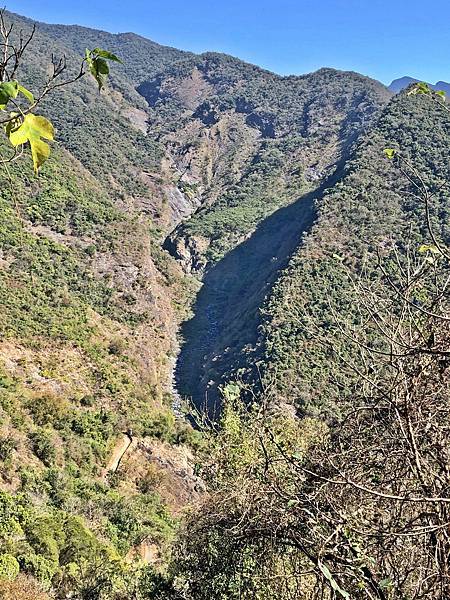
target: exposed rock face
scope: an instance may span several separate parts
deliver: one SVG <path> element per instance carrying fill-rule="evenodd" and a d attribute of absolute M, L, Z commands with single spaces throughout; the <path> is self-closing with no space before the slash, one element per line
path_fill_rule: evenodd
<path fill-rule="evenodd" d="M 130 106 L 124 110 L 123 114 L 128 118 L 135 128 L 136 127 L 139 131 L 145 134 L 147 133 L 147 121 L 148 115 L 144 110 L 133 107 Z"/>
<path fill-rule="evenodd" d="M 198 236 L 194 237 L 178 237 L 176 230 L 172 235 L 167 238 L 164 243 L 164 248 L 169 251 L 172 256 L 178 261 L 185 272 L 192 274 L 201 274 L 206 265 L 204 254 L 209 245 L 210 241 L 206 238 Z"/>
<path fill-rule="evenodd" d="M 380 84 L 355 74 L 325 69 L 303 77 L 281 77 L 223 55 L 208 53 L 181 61 L 138 88 L 150 105 L 149 134 L 156 136 L 165 149 L 163 164 L 168 178 L 176 178 L 178 191 L 172 190 L 168 197 L 173 223 L 177 226 L 165 244 L 188 273 L 201 273 L 248 236 L 271 212 L 294 201 L 332 173 L 363 127 L 367 126 L 391 94 Z"/>
<path fill-rule="evenodd" d="M 174 446 L 164 442 L 149 438 L 134 439 L 133 444 L 128 446 L 128 450 L 123 456 L 117 473 L 119 481 L 123 482 L 123 486 L 131 486 L 142 487 L 143 483 L 147 484 L 164 499 L 172 514 L 179 515 L 188 504 L 198 499 L 206 491 L 202 479 L 195 474 L 194 469 L 195 460 L 191 449 L 186 445 Z"/>
<path fill-rule="evenodd" d="M 168 188 L 166 194 L 170 210 L 170 216 L 172 224 L 178 224 L 184 219 L 190 216 L 200 205 L 200 201 L 198 197 L 193 197 L 183 193 L 178 187 L 173 186 Z"/>

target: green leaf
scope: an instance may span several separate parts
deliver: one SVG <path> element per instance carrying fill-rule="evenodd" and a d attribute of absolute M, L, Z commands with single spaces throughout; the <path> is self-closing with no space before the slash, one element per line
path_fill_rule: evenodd
<path fill-rule="evenodd" d="M 230 401 L 234 401 L 238 399 L 239 399 L 240 395 L 241 389 L 239 385 L 235 383 L 228 383 L 223 389 L 223 393 L 226 400 Z"/>
<path fill-rule="evenodd" d="M 420 83 L 416 83 L 408 92 L 408 95 L 427 94 L 431 94 L 431 89 L 427 83 L 423 82 L 418 82 Z"/>
<path fill-rule="evenodd" d="M 105 59 L 101 58 L 102 57 L 92 58 L 92 62 L 90 65 L 90 71 L 93 76 L 97 82 L 100 91 L 104 86 L 107 76 L 109 73 L 109 67 Z"/>
<path fill-rule="evenodd" d="M 24 87 L 19 84 L 18 85 L 18 90 L 31 104 L 34 103 L 34 95 L 28 90 Z"/>
<path fill-rule="evenodd" d="M 96 63 L 98 72 L 103 75 L 108 75 L 110 71 L 109 72 L 109 68 L 108 64 L 105 59 L 101 58 L 97 58 L 93 60 Z"/>
<path fill-rule="evenodd" d="M 121 60 L 114 54 L 108 51 L 100 49 L 101 48 L 96 48 L 91 52 L 94 54 L 105 59 L 117 62 L 123 64 Z"/>
<path fill-rule="evenodd" d="M 384 153 L 387 157 L 389 159 L 393 159 L 396 153 L 396 150 L 391 148 L 386 148 L 385 150 L 384 148 Z"/>
<path fill-rule="evenodd" d="M 19 92 L 31 103 L 35 102 L 34 101 L 34 97 L 32 93 L 24 87 L 19 84 L 17 80 L 15 80 L 8 82 L 4 82 L 0 84 L 0 109 L 4 109 L 11 98 L 14 99 L 18 96 Z"/>
<path fill-rule="evenodd" d="M 50 140 L 54 140 L 54 129 L 52 124 L 45 117 L 36 115 L 29 113 L 18 124 L 16 119 L 16 126 L 10 129 L 9 136 L 10 142 L 14 147 L 28 143 L 30 144 L 34 168 L 35 172 L 38 173 L 38 170 L 50 155 L 50 146 L 42 139 Z"/>
<path fill-rule="evenodd" d="M 104 87 L 106 79 L 109 73 L 109 68 L 107 60 L 109 60 L 121 63 L 123 62 L 114 54 L 108 51 L 96 48 L 93 50 L 86 49 L 85 54 L 85 59 L 91 73 L 97 82 L 100 91 Z"/>
<path fill-rule="evenodd" d="M 347 600 L 350 600 L 350 596 L 349 593 L 342 589 L 336 581 L 332 575 L 328 567 L 319 561 L 318 566 L 325 578 L 329 581 L 331 588 L 341 596 Z"/>
<path fill-rule="evenodd" d="M 0 85 L 0 109 L 4 109 L 8 103 L 11 98 L 16 98 L 19 92 L 18 87 L 18 82 L 14 80 L 9 82 L 2 82 Z"/>
<path fill-rule="evenodd" d="M 419 246 L 418 251 L 420 253 L 431 252 L 435 254 L 439 254 L 440 253 L 438 248 L 434 245 L 425 244 L 421 244 L 423 245 Z"/>

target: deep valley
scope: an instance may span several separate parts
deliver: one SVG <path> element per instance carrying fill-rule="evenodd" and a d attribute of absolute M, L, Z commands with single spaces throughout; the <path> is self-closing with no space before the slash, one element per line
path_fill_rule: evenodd
<path fill-rule="evenodd" d="M 184 52 L 130 33 L 113 34 L 85 27 L 39 23 L 7 11 L 1 14 L 14 30 L 2 29 L 5 52 L 30 34 L 28 53 L 20 54 L 20 89 L 5 57 L 0 78 L 0 110 L 5 133 L 0 142 L 0 597 L 5 600 L 199 600 L 222 599 L 339 600 L 442 600 L 449 596 L 448 490 L 449 374 L 450 109 L 443 90 L 409 78 L 396 79 L 390 87 L 358 73 L 325 67 L 305 75 L 281 76 L 225 54 Z"/>

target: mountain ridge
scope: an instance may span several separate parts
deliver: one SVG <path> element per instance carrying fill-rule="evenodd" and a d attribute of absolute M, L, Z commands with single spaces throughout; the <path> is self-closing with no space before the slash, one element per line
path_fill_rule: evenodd
<path fill-rule="evenodd" d="M 400 78 L 394 79 L 389 86 L 387 86 L 390 91 L 397 93 L 405 89 L 412 84 L 423 81 L 409 76 L 405 76 Z M 432 90 L 439 91 L 443 91 L 447 93 L 445 94 L 450 94 L 450 83 L 443 81 L 438 81 L 434 84 L 427 83 Z"/>

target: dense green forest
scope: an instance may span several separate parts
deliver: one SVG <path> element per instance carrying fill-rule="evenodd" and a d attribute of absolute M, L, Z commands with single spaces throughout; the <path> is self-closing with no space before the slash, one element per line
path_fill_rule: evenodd
<path fill-rule="evenodd" d="M 347 163 L 343 179 L 319 200 L 317 208 L 318 217 L 314 226 L 277 282 L 263 309 L 262 353 L 267 378 L 279 388 L 282 397 L 287 398 L 302 410 L 314 413 L 341 410 L 348 385 L 329 370 L 329 351 L 316 347 L 309 325 L 313 320 L 333 336 L 333 309 L 351 323 L 356 317 L 345 272 L 350 266 L 356 273 L 371 271 L 376 263 L 375 253 L 380 246 L 396 242 L 400 248 L 409 240 L 418 244 L 429 238 L 420 200 L 414 197 L 414 187 L 409 179 L 417 170 L 428 188 L 434 191 L 432 217 L 438 237 L 448 243 L 450 238 L 449 190 L 449 119 L 445 111 L 424 96 L 409 96 L 405 93 L 394 98 L 369 134 L 361 140 L 351 160 Z M 393 164 L 383 153 L 384 148 L 398 149 L 409 167 L 400 162 Z M 336 406 L 328 405 L 332 397 L 340 397 Z"/>
<path fill-rule="evenodd" d="M 444 97 L 424 85 L 413 85 L 394 97 L 381 83 L 355 73 L 325 68 L 304 76 L 282 77 L 227 55 L 210 52 L 199 55 L 160 45 L 132 33 L 116 34 L 80 27 L 38 23 L 20 62 L 21 103 L 53 125 L 32 151 L 17 134 L 28 113 L 5 117 L 20 88 L 0 77 L 5 129 L 0 146 L 0 597 L 6 600 L 251 599 L 310 600 L 447 598 L 450 592 L 448 569 L 448 428 L 449 322 L 448 289 L 450 114 Z M 5 12 L 4 21 L 13 24 L 12 44 L 34 31 L 30 19 Z M 34 106 L 28 90 L 38 97 L 59 65 L 63 68 L 55 80 L 64 82 Z M 110 78 L 100 93 L 102 78 L 91 62 L 110 56 Z M 77 77 L 82 63 L 93 76 Z"/>

